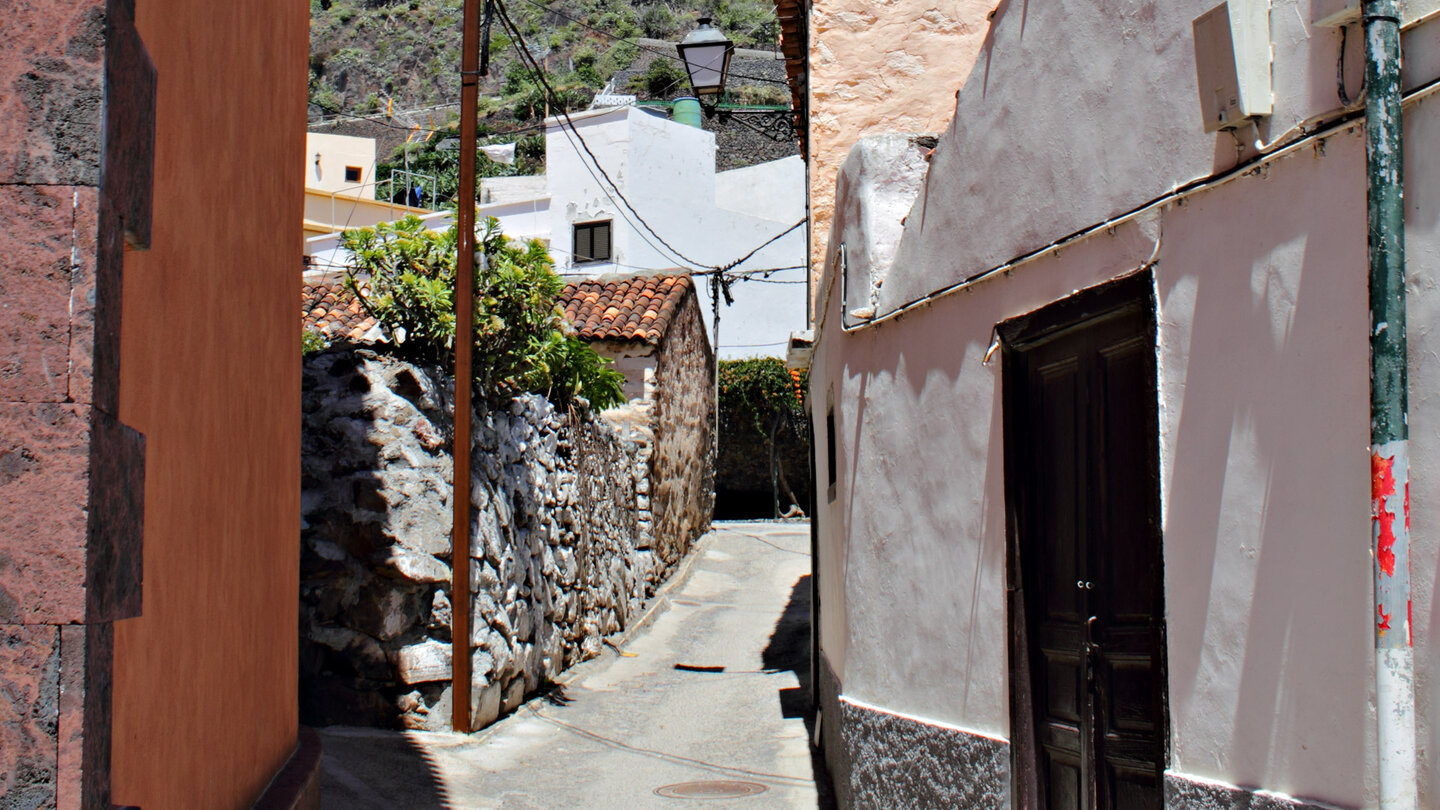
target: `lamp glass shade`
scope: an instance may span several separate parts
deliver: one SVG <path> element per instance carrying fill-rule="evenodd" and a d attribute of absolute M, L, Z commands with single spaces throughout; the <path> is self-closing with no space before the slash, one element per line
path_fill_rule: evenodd
<path fill-rule="evenodd" d="M 728 65 L 734 45 L 719 31 L 711 26 L 708 19 L 701 19 L 696 30 L 690 33 L 676 48 L 684 63 L 693 89 L 696 96 L 717 96 L 723 92 L 728 70 Z"/>

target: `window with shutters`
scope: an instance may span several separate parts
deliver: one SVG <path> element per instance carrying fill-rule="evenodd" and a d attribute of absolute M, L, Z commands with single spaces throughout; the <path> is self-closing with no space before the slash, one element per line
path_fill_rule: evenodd
<path fill-rule="evenodd" d="M 573 255 L 575 264 L 611 260 L 611 220 L 596 222 L 574 224 Z"/>

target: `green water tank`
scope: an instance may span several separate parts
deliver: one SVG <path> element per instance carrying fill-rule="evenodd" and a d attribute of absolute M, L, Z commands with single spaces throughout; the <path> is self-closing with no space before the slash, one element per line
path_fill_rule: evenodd
<path fill-rule="evenodd" d="M 698 128 L 702 128 L 702 108 L 697 98 L 691 97 L 676 98 L 672 104 L 671 117 L 673 121 Z"/>

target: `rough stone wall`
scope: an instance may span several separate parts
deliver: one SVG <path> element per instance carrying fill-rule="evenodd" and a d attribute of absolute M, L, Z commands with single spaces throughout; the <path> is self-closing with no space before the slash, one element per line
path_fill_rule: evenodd
<path fill-rule="evenodd" d="M 1228 785 L 1205 781 L 1172 772 L 1166 772 L 1164 779 L 1164 805 L 1167 810 L 1339 810 L 1332 805 L 1304 801 L 1281 794 L 1265 791 L 1243 789 Z"/>
<path fill-rule="evenodd" d="M 933 3 L 910 0 L 879 4 L 866 0 L 814 0 L 811 7 L 809 61 L 811 186 L 812 272 L 817 280 L 824 267 L 833 212 L 837 174 L 852 146 L 865 134 L 941 132 L 947 127 L 954 111 L 953 93 L 965 83 L 988 31 L 987 15 L 995 8 L 995 0 L 962 0 L 943 9 Z"/>
<path fill-rule="evenodd" d="M 302 716 L 313 724 L 341 723 L 440 729 L 449 728 L 451 667 L 450 528 L 449 381 L 432 371 L 361 349 L 332 351 L 307 358 L 304 375 L 301 640 Z M 565 668 L 599 653 L 604 637 L 630 626 L 664 573 L 636 543 L 636 446 L 588 411 L 557 409 L 542 397 L 526 394 L 503 407 L 476 411 L 473 461 L 472 618 L 474 726 L 482 727 L 535 693 Z"/>
<path fill-rule="evenodd" d="M 844 698 L 839 681 L 822 654 L 819 668 L 822 750 L 840 808 L 964 808 L 976 810 L 999 810 L 1010 806 L 1009 776 L 1010 750 L 1006 742 L 870 707 Z"/>
<path fill-rule="evenodd" d="M 673 566 L 688 551 L 694 541 L 709 528 L 714 506 L 714 430 L 716 401 L 713 387 L 715 363 L 699 310 L 699 302 L 692 288 L 685 298 L 657 352 L 656 387 L 654 402 L 654 448 L 651 462 L 649 504 L 653 514 L 656 554 L 665 567 Z M 644 506 L 648 497 L 642 493 L 639 499 Z"/>

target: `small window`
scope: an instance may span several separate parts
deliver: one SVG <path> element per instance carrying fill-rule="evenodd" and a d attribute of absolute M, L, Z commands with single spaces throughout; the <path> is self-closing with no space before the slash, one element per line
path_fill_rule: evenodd
<path fill-rule="evenodd" d="M 573 256 L 576 263 L 607 261 L 611 260 L 611 220 L 602 222 L 578 223 L 574 225 Z"/>
<path fill-rule="evenodd" d="M 362 172 L 361 167 L 351 166 L 346 166 L 345 171 L 345 181 L 350 182 L 357 183 L 361 182 Z"/>
<path fill-rule="evenodd" d="M 827 411 L 826 424 L 827 458 L 828 482 L 827 496 L 829 501 L 834 501 L 836 496 L 837 472 L 836 429 L 834 412 L 833 407 Z"/>

